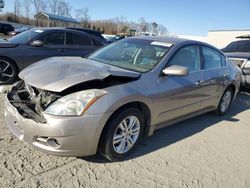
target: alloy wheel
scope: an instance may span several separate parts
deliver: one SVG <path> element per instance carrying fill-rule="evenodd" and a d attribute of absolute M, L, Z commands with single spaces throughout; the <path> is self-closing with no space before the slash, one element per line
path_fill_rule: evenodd
<path fill-rule="evenodd" d="M 0 60 L 0 83 L 4 84 L 5 83 L 6 83 L 12 79 L 15 73 L 13 66 L 13 64 L 12 66 L 9 62 L 2 60 Z"/>
<path fill-rule="evenodd" d="M 222 112 L 224 112 L 222 113 L 226 112 L 231 102 L 232 96 L 232 94 L 229 90 L 225 92 L 222 98 L 221 107 L 220 105 L 221 111 Z"/>
<path fill-rule="evenodd" d="M 140 132 L 140 123 L 139 119 L 135 116 L 129 116 L 122 120 L 121 122 L 116 129 L 113 138 L 113 147 L 116 153 L 123 154 L 129 151 L 135 144 L 139 136 Z"/>

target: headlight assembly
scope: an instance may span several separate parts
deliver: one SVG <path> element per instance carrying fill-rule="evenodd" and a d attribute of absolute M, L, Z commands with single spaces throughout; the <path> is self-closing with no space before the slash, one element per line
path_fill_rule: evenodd
<path fill-rule="evenodd" d="M 63 116 L 79 116 L 83 115 L 86 110 L 100 98 L 105 95 L 108 91 L 97 89 L 89 89 L 91 90 L 86 90 L 67 95 L 59 99 L 50 105 L 45 111 L 46 114 L 56 115 Z"/>

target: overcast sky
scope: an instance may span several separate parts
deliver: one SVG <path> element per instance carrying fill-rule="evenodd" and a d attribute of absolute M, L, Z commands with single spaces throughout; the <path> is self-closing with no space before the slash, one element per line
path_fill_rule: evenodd
<path fill-rule="evenodd" d="M 170 33 L 188 35 L 207 35 L 208 29 L 250 29 L 250 0 L 176 0 L 126 0 L 122 1 L 114 0 L 65 0 L 72 5 L 73 9 L 84 7 L 89 7 L 89 14 L 92 20 L 106 19 L 118 17 L 122 16 L 127 18 L 128 21 L 138 21 L 142 16 L 149 22 L 156 22 L 162 24 L 168 29 Z M 6 8 L 5 6 L 4 12 L 8 11 L 13 12 L 14 8 L 14 0 L 5 0 Z M 72 11 L 72 15 L 74 15 L 74 11 Z"/>

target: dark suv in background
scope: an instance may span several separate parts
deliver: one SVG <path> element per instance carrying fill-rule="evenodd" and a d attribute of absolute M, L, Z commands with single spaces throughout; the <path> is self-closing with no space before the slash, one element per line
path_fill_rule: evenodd
<path fill-rule="evenodd" d="M 247 40 L 243 40 L 235 41 L 231 43 L 223 49 L 222 50 L 232 62 L 242 70 L 242 86 L 246 87 L 250 87 L 250 41 L 248 38 Z"/>
<path fill-rule="evenodd" d="M 9 32 L 14 31 L 14 27 L 10 24 L 4 23 L 0 23 L 0 33 L 2 33 L 6 35 L 8 35 Z"/>

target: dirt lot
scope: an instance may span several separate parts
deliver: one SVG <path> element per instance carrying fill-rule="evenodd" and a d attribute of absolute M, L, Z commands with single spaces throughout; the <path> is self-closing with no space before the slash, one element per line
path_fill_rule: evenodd
<path fill-rule="evenodd" d="M 46 155 L 36 150 L 15 138 L 10 133 L 5 127 L 3 117 L 3 95 L 0 93 L 0 183 L 0 187 L 63 187 L 67 188 L 72 187 L 179 187 L 221 187 L 225 188 L 234 187 L 250 187 L 250 94 L 245 93 L 241 93 L 232 107 L 228 115 L 224 117 L 218 117 L 211 114 L 207 114 L 197 117 L 176 125 L 163 129 L 144 141 L 129 160 L 117 163 L 108 163 L 104 161 L 99 157 L 77 158 L 65 158 Z"/>

